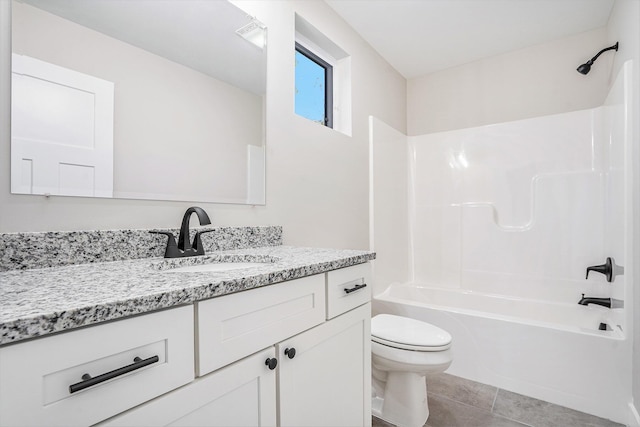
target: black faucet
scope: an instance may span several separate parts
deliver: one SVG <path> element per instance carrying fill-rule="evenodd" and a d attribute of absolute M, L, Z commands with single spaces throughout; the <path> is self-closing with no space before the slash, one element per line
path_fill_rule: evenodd
<path fill-rule="evenodd" d="M 191 214 L 196 213 L 199 219 L 200 225 L 207 225 L 211 224 L 210 218 L 202 208 L 198 207 L 191 207 L 186 210 L 183 218 L 177 245 L 173 233 L 165 231 L 150 231 L 151 233 L 168 235 L 167 245 L 165 251 L 164 258 L 171 258 L 196 256 L 205 254 L 203 245 L 201 239 L 201 234 L 214 230 L 197 231 L 191 244 L 190 237 L 189 225 Z"/>
<path fill-rule="evenodd" d="M 582 297 L 578 304 L 586 306 L 589 304 L 594 304 L 603 306 L 609 308 L 611 308 L 611 298 L 599 298 L 587 297 L 583 294 L 582 293 Z"/>

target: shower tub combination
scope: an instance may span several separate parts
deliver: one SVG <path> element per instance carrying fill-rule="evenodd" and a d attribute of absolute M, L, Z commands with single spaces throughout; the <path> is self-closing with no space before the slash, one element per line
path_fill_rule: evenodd
<path fill-rule="evenodd" d="M 622 386 L 629 378 L 620 377 L 620 366 L 626 363 L 628 341 L 612 320 L 608 309 L 597 306 L 581 306 L 577 304 L 554 303 L 454 289 L 427 287 L 412 283 L 408 284 L 393 284 L 374 298 L 374 313 L 388 313 L 405 316 L 431 323 L 446 330 L 452 335 L 454 360 L 447 373 L 494 386 L 620 422 L 625 422 L 627 397 Z M 607 330 L 599 330 L 601 322 L 607 325 Z"/>
<path fill-rule="evenodd" d="M 635 418 L 631 397 L 631 296 L 634 271 L 629 267 L 610 283 L 601 275 L 593 274 L 585 281 L 585 269 L 611 256 L 621 267 L 634 258 L 627 238 L 632 234 L 629 172 L 629 120 L 631 61 L 626 62 L 602 107 L 478 127 L 407 137 L 408 168 L 411 172 L 408 196 L 408 239 L 403 241 L 381 231 L 396 230 L 403 216 L 388 220 L 388 204 L 394 202 L 396 194 L 374 185 L 374 240 L 380 253 L 375 265 L 378 290 L 374 302 L 374 313 L 396 314 L 428 322 L 452 334 L 453 361 L 448 373 L 623 423 Z M 400 186 L 402 177 L 391 172 L 406 170 L 400 136 L 374 122 L 374 178 L 383 183 L 395 179 Z M 611 309 L 594 305 L 584 306 L 577 304 L 583 291 L 589 297 L 605 297 L 628 302 Z M 377 157 L 384 161 L 375 169 Z M 402 247 L 409 247 L 404 260 Z"/>

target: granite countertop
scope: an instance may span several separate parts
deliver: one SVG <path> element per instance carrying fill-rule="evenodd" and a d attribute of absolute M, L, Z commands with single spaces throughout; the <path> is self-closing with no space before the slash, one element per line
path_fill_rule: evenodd
<path fill-rule="evenodd" d="M 172 259 L 152 258 L 0 272 L 0 345 L 125 317 L 180 305 L 320 273 L 366 262 L 375 258 L 375 253 L 366 251 L 272 246 L 213 252 L 202 257 Z M 259 266 L 216 272 L 174 272 L 171 268 L 210 261 L 225 262 L 261 262 Z"/>

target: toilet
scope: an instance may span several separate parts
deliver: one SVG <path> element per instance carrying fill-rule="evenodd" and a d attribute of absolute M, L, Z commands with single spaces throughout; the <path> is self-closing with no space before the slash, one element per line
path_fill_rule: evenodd
<path fill-rule="evenodd" d="M 378 314 L 371 319 L 372 377 L 372 415 L 400 427 L 418 427 L 424 425 L 429 415 L 425 374 L 445 371 L 452 362 L 451 336 L 448 332 L 428 323 L 405 317 L 387 314 Z"/>

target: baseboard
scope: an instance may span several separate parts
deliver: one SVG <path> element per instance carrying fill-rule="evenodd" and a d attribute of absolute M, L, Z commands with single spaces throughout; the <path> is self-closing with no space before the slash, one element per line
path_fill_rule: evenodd
<path fill-rule="evenodd" d="M 629 427 L 640 427 L 640 414 L 633 401 L 629 403 L 630 414 Z"/>

